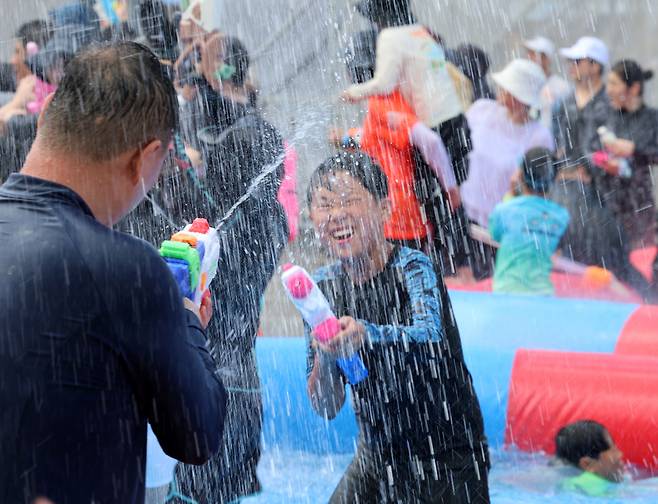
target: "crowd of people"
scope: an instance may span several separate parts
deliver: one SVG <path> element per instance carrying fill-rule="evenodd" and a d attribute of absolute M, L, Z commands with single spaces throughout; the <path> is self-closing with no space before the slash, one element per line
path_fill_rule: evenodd
<path fill-rule="evenodd" d="M 256 470 L 259 459 L 262 409 L 255 351 L 263 295 L 285 248 L 297 233 L 299 213 L 295 184 L 296 151 L 260 113 L 258 91 L 246 46 L 222 26 L 207 0 L 194 0 L 183 13 L 158 0 L 140 0 L 136 25 L 125 11 L 94 8 L 96 2 L 81 0 L 19 27 L 12 63 L 2 67 L 0 122 L 0 233 L 12 242 L 0 251 L 3 311 L 0 341 L 0 499 L 4 502 L 162 502 L 170 490 L 146 492 L 143 484 L 147 421 L 165 453 L 176 459 L 176 494 L 200 503 L 234 502 L 261 489 Z M 358 352 L 370 373 L 366 381 L 351 385 L 360 434 L 355 458 L 331 497 L 331 502 L 488 502 L 489 453 L 479 405 L 466 364 L 444 277 L 467 283 L 492 276 L 495 292 L 552 294 L 550 275 L 556 253 L 573 262 L 603 267 L 648 301 L 656 299 L 658 288 L 629 262 L 631 250 L 655 246 L 656 216 L 650 167 L 658 161 L 658 113 L 644 102 L 643 90 L 652 73 L 630 58 L 611 64 L 604 41 L 586 36 L 558 52 L 567 64 L 570 82 L 551 71 L 557 52 L 552 42 L 540 36 L 524 42 L 526 54 L 487 77 L 490 64 L 486 51 L 468 43 L 449 49 L 440 36 L 418 22 L 407 0 L 360 0 L 355 9 L 373 28 L 352 35 L 345 59 L 351 84 L 340 97 L 367 112 L 361 130 L 338 140 L 339 148 L 313 172 L 306 197 L 311 225 L 335 263 L 320 270 L 315 277 L 339 318 L 340 330 L 331 342 L 317 342 L 307 326 L 307 386 L 312 405 L 319 414 L 332 419 L 344 404 L 346 381 L 335 359 Z M 199 215 L 221 225 L 219 275 L 200 307 L 184 299 L 156 251 L 135 236 L 156 246 Z M 565 439 L 585 428 L 596 430 L 602 453 L 615 447 L 606 429 L 580 423 L 557 436 L 559 457 L 596 475 L 598 455 Z"/>
<path fill-rule="evenodd" d="M 349 101 L 368 93 L 367 115 L 362 129 L 345 140 L 344 145 L 358 146 L 378 161 L 392 182 L 392 218 L 386 231 L 389 239 L 415 241 L 418 248 L 438 256 L 445 275 L 458 275 L 462 283 L 493 276 L 516 277 L 504 282 L 494 282 L 494 290 L 543 294 L 547 277 L 536 285 L 524 275 L 524 264 L 541 260 L 549 265 L 554 252 L 578 264 L 603 267 L 647 301 L 656 300 L 656 287 L 631 264 L 628 256 L 634 249 L 654 247 L 656 215 L 651 170 L 658 144 L 656 111 L 643 101 L 643 90 L 652 73 L 630 58 L 611 63 L 606 45 L 595 37 L 582 37 L 571 47 L 559 50 L 571 82 L 551 71 L 557 54 L 554 44 L 543 36 L 524 41 L 525 58 L 516 59 L 491 76 L 495 89 L 487 86 L 488 57 L 482 49 L 471 46 L 443 50 L 440 37 L 416 23 L 404 0 L 381 15 L 372 10 L 365 15 L 380 29 L 378 37 L 365 32 L 355 35 L 347 58 L 350 77 L 370 82 L 347 90 L 344 97 Z M 566 232 L 559 232 L 557 246 L 520 247 L 514 262 L 498 266 L 497 244 L 472 231 L 474 225 L 491 231 L 490 219 L 496 206 L 520 192 L 519 177 L 524 157 L 533 148 L 544 148 L 551 152 L 553 177 L 543 185 L 540 194 L 567 210 L 569 223 Z M 417 66 L 431 58 L 404 41 L 406 29 L 409 40 L 419 40 L 420 31 L 436 40 L 440 52 L 437 57 L 447 68 L 443 83 L 422 80 Z M 418 124 L 433 128 L 432 107 L 463 113 L 463 127 L 450 125 L 433 137 L 421 131 Z M 469 81 L 465 90 L 463 81 L 452 79 L 458 95 L 451 100 L 452 109 L 434 100 L 429 106 L 422 96 L 422 89 L 433 95 L 448 85 L 455 68 Z M 533 241 L 540 234 L 537 226 L 525 225 L 519 231 Z M 407 157 L 408 146 L 426 146 L 415 159 Z M 534 210 L 521 207 L 518 218 L 531 219 Z M 462 152 L 455 152 L 453 138 L 463 138 Z M 427 188 L 439 199 L 426 198 Z M 449 173 L 443 151 L 448 154 Z"/>

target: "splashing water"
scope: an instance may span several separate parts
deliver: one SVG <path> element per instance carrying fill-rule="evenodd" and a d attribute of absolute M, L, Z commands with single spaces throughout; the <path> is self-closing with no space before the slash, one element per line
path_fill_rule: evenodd
<path fill-rule="evenodd" d="M 223 217 L 216 222 L 215 226 L 218 230 L 229 221 L 242 204 L 244 204 L 255 192 L 263 181 L 271 174 L 278 169 L 285 158 L 285 152 L 283 152 L 273 162 L 268 165 L 264 166 L 260 174 L 254 178 L 244 194 L 232 205 Z"/>

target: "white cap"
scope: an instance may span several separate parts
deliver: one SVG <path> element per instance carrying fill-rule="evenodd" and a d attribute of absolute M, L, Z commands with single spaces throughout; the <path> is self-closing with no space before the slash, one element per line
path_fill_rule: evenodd
<path fill-rule="evenodd" d="M 511 62 L 501 71 L 492 74 L 492 77 L 496 84 L 510 93 L 519 101 L 533 108 L 541 108 L 541 101 L 540 97 L 541 91 L 546 82 L 546 78 L 543 69 L 535 63 L 526 59 L 516 59 Z"/>
<path fill-rule="evenodd" d="M 539 36 L 532 39 L 526 40 L 524 42 L 524 47 L 534 52 L 544 54 L 550 57 L 553 57 L 555 53 L 555 45 L 546 37 Z"/>
<path fill-rule="evenodd" d="M 182 14 L 182 21 L 190 21 L 195 23 L 205 31 L 209 33 L 216 31 L 220 31 L 224 22 L 224 0 L 193 0 L 186 10 Z"/>
<path fill-rule="evenodd" d="M 572 47 L 560 49 L 560 55 L 570 60 L 586 59 L 591 59 L 605 66 L 609 66 L 609 52 L 607 47 L 603 41 L 595 37 L 584 36 L 578 39 L 578 40 Z"/>

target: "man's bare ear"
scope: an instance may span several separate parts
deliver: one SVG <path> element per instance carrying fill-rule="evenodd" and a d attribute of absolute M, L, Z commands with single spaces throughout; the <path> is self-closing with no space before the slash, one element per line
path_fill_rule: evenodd
<path fill-rule="evenodd" d="M 129 158 L 126 167 L 130 181 L 134 185 L 141 184 L 143 167 L 148 160 L 154 156 L 159 156 L 163 144 L 161 140 L 151 140 L 149 143 L 135 150 Z"/>
<path fill-rule="evenodd" d="M 592 458 L 588 456 L 585 456 L 580 458 L 578 465 L 578 467 L 584 471 L 589 471 L 593 464 L 595 463 L 595 459 Z"/>
<path fill-rule="evenodd" d="M 39 115 L 37 123 L 37 128 L 41 128 L 42 127 L 46 112 L 48 109 L 54 97 L 54 93 L 55 92 L 51 93 L 45 98 L 42 109 Z"/>

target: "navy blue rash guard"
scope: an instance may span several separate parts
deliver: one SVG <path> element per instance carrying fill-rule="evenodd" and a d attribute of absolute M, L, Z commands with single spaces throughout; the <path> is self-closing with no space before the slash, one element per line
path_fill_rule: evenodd
<path fill-rule="evenodd" d="M 58 504 L 120 503 L 144 503 L 146 424 L 148 420 L 166 453 L 188 463 L 204 463 L 219 447 L 226 407 L 226 392 L 214 372 L 215 366 L 205 346 L 205 334 L 194 314 L 184 309 L 177 285 L 155 249 L 145 242 L 111 230 L 96 221 L 84 201 L 67 187 L 14 173 L 0 189 L 0 439 L 0 503 L 7 504 L 31 502 L 38 495 L 46 496 Z"/>
<path fill-rule="evenodd" d="M 473 458 L 473 453 L 485 453 L 487 449 L 480 406 L 463 356 L 460 336 L 447 291 L 442 279 L 436 272 L 428 257 L 418 251 L 396 246 L 382 272 L 362 284 L 353 283 L 339 262 L 316 271 L 315 278 L 337 316 L 349 316 L 359 319 L 366 329 L 368 343 L 359 353 L 369 372 L 367 379 L 352 387 L 354 407 L 362 438 L 366 446 L 385 460 L 410 460 L 413 456 L 423 460 L 437 459 L 461 464 Z M 315 359 L 315 350 L 311 344 L 310 331 L 306 325 L 307 351 L 307 377 L 311 374 Z"/>

